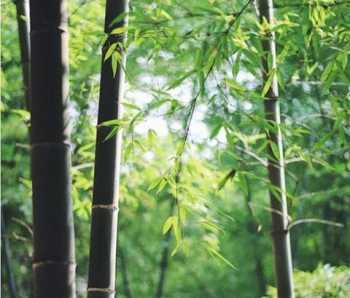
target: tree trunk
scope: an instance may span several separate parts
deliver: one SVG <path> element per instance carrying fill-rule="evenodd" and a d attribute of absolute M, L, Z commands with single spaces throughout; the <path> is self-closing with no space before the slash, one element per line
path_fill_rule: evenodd
<path fill-rule="evenodd" d="M 29 25 L 29 0 L 14 0 L 16 7 L 16 15 L 18 27 L 19 42 L 20 48 L 21 59 L 23 79 L 24 91 L 26 107 L 27 110 L 30 111 L 30 92 L 31 94 L 30 87 L 30 39 L 29 30 L 30 32 Z"/>
<path fill-rule="evenodd" d="M 31 89 L 32 93 L 31 112 L 31 167 L 33 198 L 33 217 L 34 245 L 33 262 L 34 296 L 38 298 L 75 298 L 75 266 L 74 243 L 74 230 L 71 198 L 70 155 L 69 128 L 67 107 L 68 103 L 68 47 L 67 18 L 65 0 L 48 1 L 44 0 L 30 0 L 31 46 Z"/>
<path fill-rule="evenodd" d="M 119 129 L 117 134 L 107 140 L 106 139 L 110 131 L 109 127 L 97 126 L 95 161 L 95 171 L 93 191 L 92 214 L 89 269 L 88 288 L 88 298 L 111 298 L 115 296 L 116 249 L 117 235 L 117 222 L 120 170 L 121 148 L 121 132 Z M 125 56 L 122 52 L 123 57 L 122 61 L 118 63 L 115 74 L 113 74 L 112 65 L 112 56 L 104 62 L 106 53 L 110 46 L 114 43 L 124 43 L 125 38 L 125 34 L 109 35 L 113 29 L 126 25 L 127 20 L 125 16 L 122 21 L 114 22 L 115 18 L 127 12 L 127 0 L 107 0 L 106 6 L 105 25 L 105 32 L 108 36 L 105 44 L 102 50 L 102 63 L 100 89 L 100 96 L 98 116 L 98 124 L 110 120 L 120 118 L 120 103 L 123 93 L 124 74 L 122 68 L 121 63 L 125 63 Z"/>
<path fill-rule="evenodd" d="M 280 128 L 280 111 L 278 99 L 278 85 L 276 73 L 276 49 L 274 33 L 270 31 L 265 34 L 262 39 L 262 46 L 264 53 L 262 60 L 262 66 L 263 82 L 264 86 L 269 83 L 272 75 L 271 84 L 265 96 L 264 104 L 265 108 L 265 117 L 270 126 L 267 128 L 268 152 L 268 170 L 269 178 L 272 188 L 270 191 L 270 197 L 272 221 L 272 235 L 274 251 L 276 283 L 279 298 L 289 298 L 294 297 L 293 292 L 292 262 L 290 242 L 288 227 L 288 217 L 285 178 L 282 136 Z M 258 10 L 260 17 L 260 21 L 266 20 L 269 24 L 273 24 L 273 0 L 258 0 Z"/>

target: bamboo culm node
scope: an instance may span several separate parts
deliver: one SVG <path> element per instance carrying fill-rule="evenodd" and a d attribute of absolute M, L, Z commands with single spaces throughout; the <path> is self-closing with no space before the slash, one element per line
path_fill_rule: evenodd
<path fill-rule="evenodd" d="M 94 204 L 96 205 L 92 205 L 92 209 L 96 209 L 100 208 L 102 209 L 106 209 L 118 212 L 119 211 L 119 207 L 114 204 L 108 204 L 110 205 L 102 204 Z"/>
<path fill-rule="evenodd" d="M 108 288 L 88 288 L 87 291 L 90 292 L 99 292 L 111 294 L 115 294 L 116 292 L 115 290 Z"/>
<path fill-rule="evenodd" d="M 49 261 L 44 261 L 36 262 L 32 263 L 32 266 L 34 270 L 39 267 L 50 265 L 60 265 L 64 266 L 71 267 L 75 268 L 76 267 L 76 263 L 72 262 L 63 262 L 55 261 L 47 260 Z"/>

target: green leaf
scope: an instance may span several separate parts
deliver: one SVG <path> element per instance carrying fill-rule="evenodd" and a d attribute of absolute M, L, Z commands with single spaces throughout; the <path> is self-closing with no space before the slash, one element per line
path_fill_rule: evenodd
<path fill-rule="evenodd" d="M 239 186 L 241 190 L 244 194 L 246 196 L 250 195 L 249 194 L 249 187 L 247 177 L 242 173 L 240 173 L 239 176 Z"/>
<path fill-rule="evenodd" d="M 153 190 L 157 189 L 157 193 L 158 193 L 165 188 L 164 187 L 167 185 L 168 181 L 168 179 L 166 177 L 162 176 L 154 181 L 154 182 L 150 184 L 147 190 L 148 192 Z"/>
<path fill-rule="evenodd" d="M 98 126 L 110 126 L 125 127 L 128 123 L 129 121 L 126 119 L 115 119 L 111 120 L 105 121 L 99 124 Z"/>
<path fill-rule="evenodd" d="M 270 145 L 272 152 L 274 156 L 272 157 L 276 160 L 279 160 L 280 158 L 279 148 L 278 148 L 277 144 L 276 144 L 273 142 L 271 142 Z"/>
<path fill-rule="evenodd" d="M 130 109 L 141 111 L 141 108 L 134 104 L 129 102 L 122 102 L 122 105 Z"/>
<path fill-rule="evenodd" d="M 114 136 L 116 135 L 119 130 L 119 127 L 113 127 L 109 133 L 104 140 L 105 141 L 109 140 L 110 139 Z"/>
<path fill-rule="evenodd" d="M 126 26 L 121 26 L 123 27 L 119 27 L 112 30 L 110 34 L 113 35 L 118 35 L 123 33 L 127 31 L 128 27 Z"/>
<path fill-rule="evenodd" d="M 222 261 L 227 265 L 233 269 L 237 270 L 237 268 L 229 261 L 222 255 L 218 252 L 218 251 L 211 247 L 207 247 L 208 252 L 213 256 L 218 258 L 218 259 Z"/>
<path fill-rule="evenodd" d="M 104 60 L 105 61 L 109 58 L 111 57 L 115 50 L 117 46 L 117 43 L 113 43 L 108 49 L 105 55 Z"/>
<path fill-rule="evenodd" d="M 246 92 L 246 89 L 235 80 L 227 80 L 225 81 L 230 88 L 234 91 L 235 91 L 240 94 L 244 94 L 242 93 Z"/>
<path fill-rule="evenodd" d="M 179 221 L 177 217 L 175 217 L 176 219 L 173 224 L 173 229 L 175 237 L 176 243 L 176 245 L 174 249 L 171 253 L 171 256 L 174 256 L 180 247 L 181 245 L 182 239 L 181 232 L 181 228 L 179 224 Z"/>
<path fill-rule="evenodd" d="M 241 54 L 242 53 L 238 52 L 235 60 L 232 67 L 232 75 L 234 79 L 236 78 L 238 74 L 240 69 Z"/>
<path fill-rule="evenodd" d="M 142 151 L 146 151 L 147 150 L 145 146 L 142 144 L 140 140 L 136 139 L 135 138 L 134 143 L 140 147 Z"/>
<path fill-rule="evenodd" d="M 155 130 L 151 129 L 149 129 L 148 132 L 148 141 L 152 144 L 154 144 L 157 137 L 157 134 Z"/>
<path fill-rule="evenodd" d="M 128 12 L 125 12 L 120 14 L 115 18 L 114 18 L 112 22 L 109 25 L 110 28 L 117 23 L 120 22 L 125 19 L 128 14 Z"/>
<path fill-rule="evenodd" d="M 222 127 L 222 122 L 218 123 L 217 123 L 213 128 L 209 137 L 211 139 L 212 139 L 219 134 L 220 131 Z"/>
<path fill-rule="evenodd" d="M 171 82 L 169 86 L 168 85 L 167 90 L 168 90 L 172 89 L 180 85 L 182 82 L 193 74 L 196 73 L 195 69 L 188 72 L 184 75 L 177 79 Z"/>
<path fill-rule="evenodd" d="M 347 52 L 343 52 L 341 53 L 337 56 L 337 60 L 340 64 L 343 70 L 345 70 L 348 63 L 348 54 Z"/>
<path fill-rule="evenodd" d="M 228 181 L 229 180 L 234 178 L 236 174 L 236 169 L 232 169 L 219 183 L 218 186 L 218 190 L 220 190 L 225 186 Z"/>
<path fill-rule="evenodd" d="M 112 55 L 112 60 L 111 65 L 112 63 L 112 69 L 113 77 L 115 77 L 117 69 L 118 63 L 120 61 L 120 57 L 121 58 L 119 53 L 118 52 L 114 52 Z"/>
<path fill-rule="evenodd" d="M 272 69 L 269 74 L 268 79 L 265 84 L 262 91 L 261 95 L 263 98 L 267 94 L 270 89 L 272 85 L 273 80 L 275 76 L 276 70 L 274 69 Z"/>
<path fill-rule="evenodd" d="M 172 228 L 174 224 L 176 224 L 177 219 L 176 216 L 170 216 L 165 222 L 162 229 L 162 233 L 165 234 Z"/>
<path fill-rule="evenodd" d="M 320 78 L 323 83 L 325 83 L 328 79 L 329 78 L 331 73 L 333 70 L 334 64 L 332 60 L 330 63 L 328 63 L 321 75 L 321 78 Z"/>
<path fill-rule="evenodd" d="M 21 109 L 12 109 L 11 112 L 18 115 L 25 121 L 29 121 L 30 119 L 30 114 L 27 110 Z"/>

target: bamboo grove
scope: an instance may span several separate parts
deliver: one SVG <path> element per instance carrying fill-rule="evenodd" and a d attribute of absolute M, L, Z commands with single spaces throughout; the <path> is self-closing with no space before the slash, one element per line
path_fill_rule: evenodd
<path fill-rule="evenodd" d="M 347 0 L 305 0 L 292 2 L 280 0 L 244 0 L 138 1 L 124 0 L 84 1 L 6 0 L 11 5 L 18 32 L 15 46 L 10 39 L 4 42 L 2 112 L 5 125 L 14 117 L 20 118 L 25 128 L 21 138 L 30 146 L 22 146 L 21 163 L 27 165 L 14 174 L 26 188 L 7 201 L 8 191 L 3 192 L 2 215 L 2 259 L 5 264 L 3 290 L 11 298 L 26 296 L 38 298 L 185 297 L 265 297 L 290 298 L 307 297 L 308 277 L 302 270 L 313 268 L 315 279 L 322 282 L 321 274 L 334 277 L 324 291 L 335 291 L 323 297 L 347 297 L 346 286 L 350 281 L 349 237 L 350 193 L 349 185 L 350 135 L 350 30 L 349 26 L 350 4 Z M 25 243 L 29 269 L 18 267 L 30 277 L 15 279 L 12 254 L 20 255 L 20 249 L 12 249 L 11 232 L 19 240 L 18 231 L 29 235 Z M 4 171 L 15 167 L 20 159 L 7 160 L 10 150 L 2 144 Z M 12 61 L 10 47 L 17 48 L 21 77 L 10 72 L 17 66 Z M 10 175 L 1 182 L 10 190 L 14 188 Z M 32 210 L 19 220 L 18 206 Z M 29 205 L 21 205 L 23 198 L 29 195 L 33 198 Z M 5 21 L 5 38 L 14 35 L 8 26 Z M 17 289 L 23 279 L 27 289 Z M 11 99 L 18 93 L 19 100 Z"/>

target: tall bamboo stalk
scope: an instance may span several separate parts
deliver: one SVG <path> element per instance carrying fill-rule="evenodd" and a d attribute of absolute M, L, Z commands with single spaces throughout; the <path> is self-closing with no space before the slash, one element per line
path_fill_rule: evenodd
<path fill-rule="evenodd" d="M 264 104 L 265 108 L 265 118 L 269 124 L 267 129 L 268 151 L 268 169 L 269 179 L 273 190 L 270 190 L 270 198 L 272 221 L 272 234 L 275 264 L 275 271 L 277 290 L 279 298 L 294 298 L 293 289 L 292 262 L 290 240 L 288 226 L 288 217 L 284 163 L 283 142 L 280 126 L 280 115 L 278 84 L 276 73 L 276 54 L 275 33 L 269 30 L 262 39 L 262 46 L 264 53 L 262 60 L 263 85 L 265 86 L 271 82 L 271 84 L 265 96 Z M 273 10 L 273 0 L 258 0 L 258 11 L 261 23 L 265 20 L 268 24 L 272 25 L 274 21 Z M 277 148 L 277 153 L 272 149 Z"/>
<path fill-rule="evenodd" d="M 29 17 L 30 19 L 29 12 L 29 0 L 14 0 L 16 7 L 16 15 L 18 27 L 18 31 L 20 51 L 22 68 L 23 83 L 26 106 L 26 108 L 29 112 L 30 108 L 30 92 L 31 94 L 30 87 L 30 34 Z"/>
<path fill-rule="evenodd" d="M 168 231 L 163 241 L 162 242 L 162 247 L 161 258 L 159 264 L 159 275 L 156 292 L 155 294 L 155 298 L 162 298 L 164 295 L 164 290 L 166 278 L 166 274 L 168 270 L 169 264 L 169 255 L 171 239 L 171 231 Z M 173 215 L 174 210 L 176 206 L 176 199 L 172 197 L 169 199 L 171 200 L 170 205 L 170 216 Z"/>
<path fill-rule="evenodd" d="M 1 206 L 1 238 L 2 242 L 1 244 L 2 254 L 1 252 L 2 257 L 2 261 L 4 261 L 5 265 L 6 276 L 7 280 L 7 284 L 10 298 L 16 298 L 17 296 L 16 284 L 15 281 L 11 265 L 11 250 L 5 226 L 4 211 L 4 206 Z"/>
<path fill-rule="evenodd" d="M 261 250 L 259 246 L 259 234 L 258 230 L 259 224 L 257 220 L 254 215 L 253 210 L 251 205 L 252 201 L 252 192 L 250 184 L 248 177 L 244 177 L 246 182 L 247 190 L 245 198 L 246 207 L 249 215 L 247 226 L 248 233 L 252 235 L 251 244 L 254 248 L 253 256 L 255 263 L 255 270 L 256 280 L 257 292 L 259 297 L 263 297 L 266 293 L 266 281 L 262 259 L 261 254 Z"/>
<path fill-rule="evenodd" d="M 132 298 L 132 294 L 130 286 L 129 278 L 128 273 L 127 259 L 123 252 L 123 251 L 120 245 L 120 240 L 118 243 L 118 254 L 120 262 L 120 266 L 121 270 L 120 271 L 122 275 L 123 283 L 124 294 L 126 298 Z"/>
<path fill-rule="evenodd" d="M 69 128 L 67 108 L 68 94 L 68 43 L 66 6 L 64 0 L 30 0 L 31 52 L 31 89 L 32 93 L 31 112 L 31 169 L 33 193 L 33 219 L 34 245 L 33 262 L 34 296 L 38 298 L 75 298 L 75 266 L 74 243 L 74 231 L 71 198 L 70 155 Z"/>
<path fill-rule="evenodd" d="M 111 128 L 101 126 L 97 126 L 95 161 L 95 171 L 93 191 L 92 214 L 90 248 L 89 272 L 88 285 L 88 298 L 110 298 L 115 297 L 116 247 L 117 237 L 118 202 L 119 190 L 121 147 L 121 131 L 107 140 L 106 140 Z M 119 23 L 114 21 L 119 15 L 127 13 L 127 0 L 107 0 L 105 14 L 105 32 L 107 35 L 107 39 L 102 50 L 102 61 L 99 104 L 98 119 L 98 124 L 114 119 L 119 119 L 121 115 L 120 110 L 120 102 L 123 95 L 124 74 L 121 65 L 125 60 L 125 55 L 123 55 L 123 61 L 119 61 L 114 75 L 112 68 L 112 56 L 105 61 L 105 57 L 106 53 L 112 44 L 117 43 L 124 44 L 125 34 L 110 34 L 113 29 L 126 25 L 127 19 L 125 16 Z"/>

